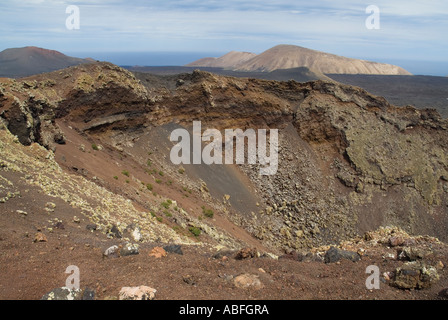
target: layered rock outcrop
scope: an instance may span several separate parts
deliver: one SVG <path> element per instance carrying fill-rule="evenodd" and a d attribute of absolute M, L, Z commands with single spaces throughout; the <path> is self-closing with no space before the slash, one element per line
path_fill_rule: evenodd
<path fill-rule="evenodd" d="M 279 249 L 297 249 L 333 243 L 384 225 L 397 225 L 412 233 L 427 234 L 446 240 L 448 235 L 445 227 L 448 223 L 448 130 L 448 123 L 432 110 L 418 110 L 412 107 L 400 108 L 359 88 L 326 81 L 299 83 L 225 77 L 203 72 L 162 77 L 131 73 L 108 63 L 100 63 L 74 67 L 51 73 L 18 80 L 1 80 L 0 85 L 0 116 L 7 127 L 25 145 L 37 142 L 51 150 L 64 141 L 64 132 L 57 124 L 58 119 L 66 121 L 82 135 L 101 140 L 111 148 L 145 137 L 149 144 L 160 142 L 148 134 L 149 130 L 174 123 L 178 126 L 190 127 L 194 120 L 201 120 L 203 128 L 232 129 L 264 128 L 279 129 L 279 170 L 275 176 L 258 176 L 258 165 L 242 165 L 237 168 L 239 181 L 229 182 L 230 195 L 233 183 L 245 186 L 247 192 L 260 199 L 258 203 L 250 197 L 232 195 L 226 203 L 215 206 L 235 223 L 243 227 L 267 246 Z M 212 182 L 206 184 L 210 192 L 209 203 L 222 203 L 222 187 Z M 199 169 L 195 178 L 186 175 L 183 179 L 193 182 L 202 177 Z M 166 167 L 172 166 L 167 158 L 159 157 Z"/>

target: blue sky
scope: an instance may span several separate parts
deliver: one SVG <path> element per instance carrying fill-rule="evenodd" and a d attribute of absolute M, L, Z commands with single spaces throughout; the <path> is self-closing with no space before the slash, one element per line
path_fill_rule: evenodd
<path fill-rule="evenodd" d="M 278 44 L 293 44 L 345 56 L 384 62 L 392 61 L 396 63 L 401 61 L 411 67 L 418 61 L 424 62 L 429 74 L 448 75 L 448 0 L 420 0 L 414 1 L 390 0 L 340 0 L 289 1 L 281 0 L 219 0 L 139 0 L 135 1 L 115 0 L 94 0 L 90 1 L 62 0 L 1 0 L 0 5 L 0 49 L 32 45 L 56 50 L 69 54 L 88 54 L 94 58 L 103 58 L 107 52 L 129 52 L 173 52 L 208 53 L 216 56 L 232 50 L 260 53 Z M 64 24 L 69 15 L 65 12 L 67 5 L 77 5 L 80 10 L 80 30 L 68 30 Z M 368 5 L 376 5 L 380 10 L 380 30 L 370 30 L 366 28 L 365 21 L 369 15 L 365 12 Z"/>

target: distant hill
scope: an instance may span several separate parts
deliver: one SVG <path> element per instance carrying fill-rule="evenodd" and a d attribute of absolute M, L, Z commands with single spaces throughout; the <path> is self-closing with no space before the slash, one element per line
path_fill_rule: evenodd
<path fill-rule="evenodd" d="M 226 59 L 230 53 L 219 58 L 209 58 L 201 59 L 188 65 L 191 66 L 212 66 L 213 63 L 217 63 L 230 62 L 221 67 L 239 71 L 247 71 L 268 72 L 280 69 L 287 69 L 303 67 L 309 68 L 312 72 L 322 74 L 370 74 L 393 75 L 410 75 L 412 74 L 400 67 L 388 64 L 349 58 L 292 45 L 278 45 L 258 55 L 253 55 L 250 59 L 247 53 L 244 57 L 244 61 L 237 59 L 238 55 L 233 54 L 233 59 Z"/>
<path fill-rule="evenodd" d="M 91 59 L 81 59 L 67 56 L 57 51 L 40 48 L 32 46 L 27 47 L 6 49 L 0 53 L 0 77 L 10 77 L 14 78 L 49 72 L 72 66 L 95 61 Z"/>
<path fill-rule="evenodd" d="M 218 58 L 213 58 L 211 57 L 200 59 L 185 66 L 192 67 L 210 67 L 219 68 L 234 69 L 245 62 L 258 55 L 254 54 L 256 53 L 244 52 L 232 51 Z"/>

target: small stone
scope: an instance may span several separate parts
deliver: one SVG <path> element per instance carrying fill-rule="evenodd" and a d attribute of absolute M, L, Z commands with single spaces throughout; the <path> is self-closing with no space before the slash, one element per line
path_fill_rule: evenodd
<path fill-rule="evenodd" d="M 392 253 L 388 253 L 384 255 L 383 258 L 386 259 L 390 259 L 394 260 L 396 257 L 395 258 L 395 254 Z"/>
<path fill-rule="evenodd" d="M 403 245 L 404 241 L 402 237 L 398 237 L 394 236 L 389 238 L 389 245 L 392 247 L 400 246 Z"/>
<path fill-rule="evenodd" d="M 134 240 L 138 242 L 142 240 L 142 236 L 140 230 L 140 228 L 139 227 L 135 227 L 132 232 L 133 233 L 131 233 Z"/>
<path fill-rule="evenodd" d="M 64 224 L 60 221 L 58 221 L 54 223 L 53 226 L 54 228 L 64 230 L 65 228 Z"/>
<path fill-rule="evenodd" d="M 90 231 L 94 231 L 97 230 L 98 226 L 95 224 L 87 224 L 86 227 L 86 229 Z"/>
<path fill-rule="evenodd" d="M 54 209 L 56 208 L 56 204 L 52 202 L 47 202 L 45 206 L 45 208 L 50 209 Z"/>
<path fill-rule="evenodd" d="M 182 247 L 179 245 L 168 245 L 162 248 L 169 253 L 173 253 L 181 255 L 183 255 Z"/>
<path fill-rule="evenodd" d="M 55 143 L 63 145 L 66 144 L 65 138 L 63 134 L 61 133 L 56 133 L 53 138 L 53 139 Z"/>
<path fill-rule="evenodd" d="M 20 210 L 16 210 L 16 212 L 24 216 L 27 216 L 29 214 L 27 212 Z"/>
<path fill-rule="evenodd" d="M 135 255 L 139 254 L 139 246 L 138 244 L 134 244 L 128 243 L 122 247 L 120 251 L 121 256 L 126 256 Z"/>
<path fill-rule="evenodd" d="M 113 237 L 118 238 L 122 238 L 122 234 L 121 233 L 116 225 L 113 225 L 111 229 L 110 230 L 109 234 Z"/>
<path fill-rule="evenodd" d="M 245 289 L 248 288 L 261 289 L 263 286 L 258 276 L 250 274 L 243 274 L 236 277 L 235 276 L 234 283 L 237 288 Z"/>
<path fill-rule="evenodd" d="M 95 300 L 95 291 L 89 288 L 87 288 L 83 291 L 82 300 Z"/>
<path fill-rule="evenodd" d="M 225 280 L 226 281 L 230 281 L 235 278 L 234 277 L 233 275 L 222 274 L 220 274 L 217 276 Z"/>
<path fill-rule="evenodd" d="M 103 254 L 103 259 L 104 257 L 113 258 L 117 258 L 119 255 L 119 247 L 116 245 L 114 245 L 105 250 L 105 252 Z"/>
<path fill-rule="evenodd" d="M 47 242 L 47 238 L 43 233 L 39 232 L 35 234 L 34 242 Z"/>
<path fill-rule="evenodd" d="M 156 289 L 146 286 L 140 286 L 138 287 L 124 287 L 120 290 L 119 295 L 119 300 L 153 300 L 155 297 Z"/>
<path fill-rule="evenodd" d="M 254 258 L 258 256 L 258 252 L 256 248 L 243 248 L 236 253 L 235 258 L 235 259 L 240 260 Z"/>
<path fill-rule="evenodd" d="M 155 247 L 150 251 L 149 256 L 151 256 L 157 258 L 161 258 L 167 256 L 167 253 L 163 248 L 159 247 Z"/>
<path fill-rule="evenodd" d="M 385 272 L 383 273 L 383 277 L 386 281 L 390 281 L 392 279 L 393 273 L 389 272 Z"/>
<path fill-rule="evenodd" d="M 187 275 L 183 277 L 183 281 L 188 284 L 193 286 L 197 284 L 197 283 L 196 279 L 192 276 L 191 275 Z"/>
<path fill-rule="evenodd" d="M 79 223 L 82 221 L 76 216 L 73 217 L 73 222 L 78 223 Z"/>

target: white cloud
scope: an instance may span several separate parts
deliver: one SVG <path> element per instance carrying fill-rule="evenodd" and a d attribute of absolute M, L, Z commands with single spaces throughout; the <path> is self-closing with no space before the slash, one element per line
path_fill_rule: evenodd
<path fill-rule="evenodd" d="M 420 0 L 409 2 L 401 0 L 390 1 L 382 0 L 344 0 L 340 1 L 328 0 L 302 1 L 270 0 L 266 1 L 252 0 L 239 1 L 193 0 L 138 0 L 134 1 L 114 0 L 3 0 L 0 4 L 0 36 L 3 46 L 10 47 L 19 44 L 32 44 L 36 42 L 59 49 L 78 47 L 87 50 L 128 50 L 133 51 L 174 50 L 219 51 L 242 50 L 259 52 L 279 43 L 288 43 L 309 46 L 316 49 L 349 56 L 355 53 L 359 55 L 385 55 L 395 53 L 401 56 L 407 54 L 417 55 L 420 51 L 426 58 L 446 59 L 448 45 L 445 40 L 448 33 L 448 2 L 443 0 Z M 81 12 L 81 29 L 75 33 L 65 30 L 65 7 L 69 4 L 79 5 Z M 367 30 L 364 23 L 367 16 L 364 9 L 372 3 L 381 9 L 381 30 Z"/>

